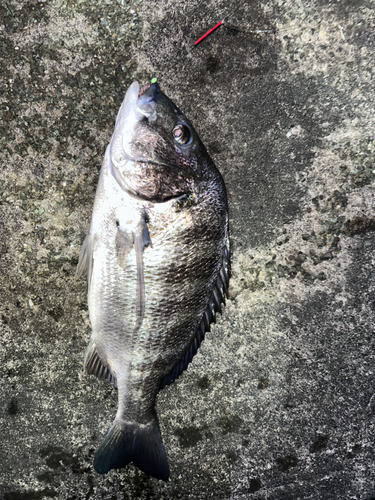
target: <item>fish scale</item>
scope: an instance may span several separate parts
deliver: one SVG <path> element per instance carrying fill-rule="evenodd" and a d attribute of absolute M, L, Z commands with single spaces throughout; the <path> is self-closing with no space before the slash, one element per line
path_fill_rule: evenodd
<path fill-rule="evenodd" d="M 138 83 L 134 82 L 128 89 L 117 118 L 114 132 L 105 154 L 95 199 L 90 229 L 80 253 L 77 275 L 87 274 L 89 311 L 92 331 L 84 362 L 87 371 L 116 385 L 118 390 L 118 408 L 114 422 L 95 455 L 94 466 L 99 473 L 126 466 L 130 462 L 147 474 L 163 480 L 169 478 L 169 466 L 160 433 L 155 404 L 157 392 L 180 376 L 196 353 L 217 312 L 221 312 L 221 305 L 227 292 L 229 272 L 228 215 L 225 187 L 221 177 L 191 124 L 175 105 L 161 91 L 157 84 L 143 86 L 140 92 Z"/>

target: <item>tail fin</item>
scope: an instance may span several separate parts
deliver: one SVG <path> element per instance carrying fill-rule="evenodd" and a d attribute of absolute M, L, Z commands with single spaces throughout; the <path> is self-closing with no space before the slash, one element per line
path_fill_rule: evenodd
<path fill-rule="evenodd" d="M 120 430 L 115 421 L 96 453 L 94 459 L 94 468 L 98 473 L 103 474 L 107 472 L 111 469 L 116 469 L 124 467 L 131 462 L 137 467 L 145 473 L 158 479 L 167 481 L 169 477 L 169 467 L 166 455 L 162 441 L 158 424 L 156 418 L 152 423 L 145 425 L 127 424 L 123 430 Z"/>

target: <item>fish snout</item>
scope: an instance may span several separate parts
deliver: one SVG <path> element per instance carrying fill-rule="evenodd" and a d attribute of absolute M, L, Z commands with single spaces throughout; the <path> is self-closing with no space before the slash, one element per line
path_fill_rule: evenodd
<path fill-rule="evenodd" d="M 155 108 L 155 100 L 160 92 L 160 86 L 156 83 L 152 83 L 154 84 L 149 84 L 142 86 L 139 90 L 137 104 L 138 108 L 148 119 L 153 112 Z"/>
<path fill-rule="evenodd" d="M 153 84 L 148 84 L 144 85 L 139 89 L 138 96 L 138 101 L 139 105 L 145 104 L 150 102 L 156 98 L 156 97 L 160 92 L 160 88 L 158 84 L 156 83 L 151 83 Z"/>

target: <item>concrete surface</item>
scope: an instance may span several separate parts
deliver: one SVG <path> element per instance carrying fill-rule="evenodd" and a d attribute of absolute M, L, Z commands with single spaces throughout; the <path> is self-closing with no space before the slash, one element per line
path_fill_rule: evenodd
<path fill-rule="evenodd" d="M 0 164 L 0 308 L 1 328 L 0 497 L 5 500 L 58 499 L 159 499 L 370 500 L 375 498 L 375 464 L 374 441 L 375 407 L 374 379 L 375 241 L 375 110 L 375 4 L 372 0 L 241 2 L 90 0 L 4 0 L 0 6 Z M 163 90 L 191 119 L 225 179 L 230 203 L 233 268 L 228 306 L 182 378 L 161 392 L 157 402 L 162 434 L 171 467 L 171 479 L 166 484 L 144 475 L 132 466 L 99 477 L 92 468 L 93 455 L 116 412 L 116 390 L 82 373 L 82 358 L 90 333 L 84 282 L 73 279 L 79 250 L 88 225 L 100 164 L 127 86 L 136 79 L 143 83 L 155 75 Z M 194 49 L 193 42 L 222 18 L 226 24 Z M 250 33 L 267 28 L 277 33 Z"/>

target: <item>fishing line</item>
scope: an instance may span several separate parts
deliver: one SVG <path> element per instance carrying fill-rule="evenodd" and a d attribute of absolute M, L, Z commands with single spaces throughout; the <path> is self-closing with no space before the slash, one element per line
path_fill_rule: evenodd
<path fill-rule="evenodd" d="M 257 34 L 260 33 L 271 33 L 275 35 L 276 33 L 276 29 L 268 30 L 244 30 L 235 26 L 231 25 L 224 24 L 224 21 L 221 21 L 218 23 L 197 40 L 194 42 L 194 46 L 197 46 L 204 39 L 219 27 L 222 25 L 225 28 L 243 33 Z"/>
<path fill-rule="evenodd" d="M 233 17 L 236 13 L 245 3 L 237 7 L 228 17 L 227 15 L 226 21 L 222 20 L 218 22 L 215 26 L 208 30 L 207 32 L 194 42 L 194 46 L 197 46 L 201 42 L 208 36 L 221 26 L 223 26 L 228 29 L 229 29 L 243 33 L 252 33 L 250 34 L 259 33 L 271 33 L 276 34 L 276 29 L 268 30 L 244 30 L 235 26 L 231 25 L 227 25 L 227 21 Z"/>
<path fill-rule="evenodd" d="M 239 9 L 249 4 L 247 2 L 243 2 L 229 15 L 225 16 L 225 20 L 221 20 L 194 42 L 194 48 L 202 42 L 206 38 L 219 28 L 220 26 L 224 26 L 228 31 L 236 32 L 240 33 L 244 35 L 249 34 L 249 35 L 265 33 L 270 33 L 276 36 L 276 29 L 252 30 L 246 30 L 234 25 L 228 24 L 228 21 L 235 16 Z M 176 68 L 178 64 L 184 63 L 186 56 L 189 52 L 190 41 L 189 44 L 183 44 L 185 49 L 185 53 L 184 55 L 180 53 L 180 57 L 175 57 L 175 61 L 171 68 Z M 150 83 L 155 83 L 157 78 L 153 77 Z"/>

